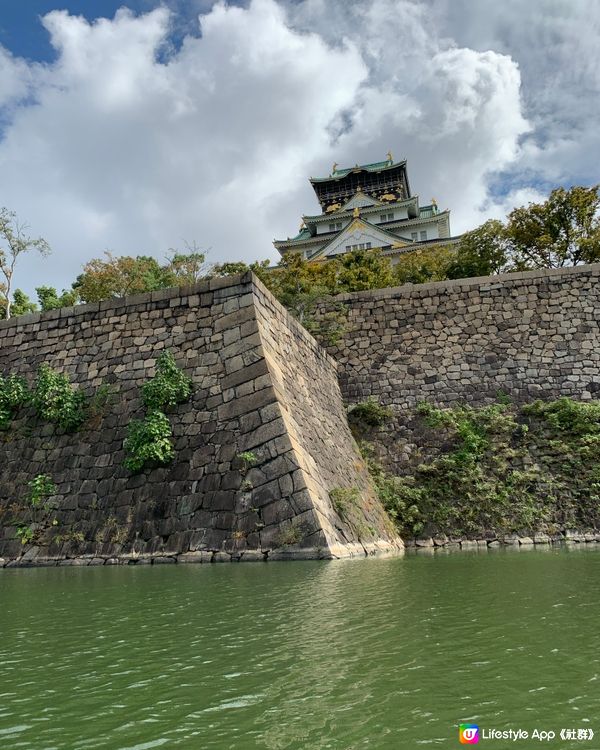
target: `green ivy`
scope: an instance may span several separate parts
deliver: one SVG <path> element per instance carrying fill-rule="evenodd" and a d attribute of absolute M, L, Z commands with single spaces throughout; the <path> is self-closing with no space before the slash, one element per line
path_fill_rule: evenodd
<path fill-rule="evenodd" d="M 45 363 L 40 366 L 33 393 L 32 402 L 39 416 L 44 420 L 55 423 L 68 432 L 73 432 L 86 420 L 86 398 L 83 392 L 73 388 L 67 375 L 59 373 Z"/>
<path fill-rule="evenodd" d="M 173 356 L 169 351 L 164 351 L 157 360 L 156 375 L 142 386 L 142 392 L 144 404 L 148 409 L 164 411 L 169 408 L 189 400 L 192 390 L 192 381 L 177 365 Z"/>
<path fill-rule="evenodd" d="M 31 396 L 25 379 L 19 376 L 11 374 L 5 377 L 0 375 L 0 429 L 4 430 L 8 428 L 18 408 L 28 403 Z"/>
<path fill-rule="evenodd" d="M 168 417 L 159 410 L 151 410 L 143 420 L 135 420 L 130 423 L 127 436 L 124 442 L 124 448 L 127 456 L 123 464 L 131 471 L 138 472 L 149 466 L 164 465 L 170 462 L 174 456 L 174 450 L 172 440 L 172 429 Z"/>

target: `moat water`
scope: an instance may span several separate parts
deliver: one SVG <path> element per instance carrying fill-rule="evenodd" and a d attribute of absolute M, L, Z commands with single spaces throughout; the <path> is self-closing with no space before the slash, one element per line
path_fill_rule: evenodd
<path fill-rule="evenodd" d="M 148 750 L 161 747 L 191 750 L 314 749 L 352 750 L 363 748 L 459 747 L 457 724 L 470 721 L 485 729 L 594 730 L 595 741 L 516 742 L 481 740 L 489 748 L 525 747 L 600 748 L 600 545 L 580 548 L 460 553 L 370 561 L 0 570 L 0 749 L 5 750 Z"/>

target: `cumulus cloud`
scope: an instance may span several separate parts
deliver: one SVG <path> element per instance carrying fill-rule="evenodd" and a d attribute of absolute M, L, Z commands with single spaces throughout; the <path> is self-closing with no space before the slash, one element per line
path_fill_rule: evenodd
<path fill-rule="evenodd" d="M 301 213 L 318 210 L 307 176 L 328 173 L 333 160 L 345 165 L 382 159 L 391 147 L 395 157 L 408 157 L 412 188 L 426 203 L 433 194 L 442 207 L 452 207 L 452 231 L 460 232 L 506 209 L 508 199 L 538 195 L 517 182 L 528 172 L 539 175 L 548 144 L 565 159 L 574 141 L 555 117 L 542 135 L 538 114 L 549 100 L 539 93 L 537 99 L 521 85 L 543 61 L 521 45 L 531 45 L 528 36 L 516 43 L 489 1 L 465 5 L 461 20 L 448 0 L 374 0 L 370 2 L 253 0 L 243 7 L 193 0 L 203 13 L 195 30 L 173 45 L 182 20 L 176 11 L 182 0 L 137 16 L 123 8 L 111 19 L 88 20 L 56 10 L 42 19 L 58 57 L 49 65 L 31 64 L 0 50 L 0 204 L 13 208 L 53 244 L 54 257 L 42 265 L 32 258 L 22 269 L 31 289 L 36 283 L 70 284 L 86 260 L 108 249 L 116 253 L 163 255 L 167 248 L 191 240 L 211 249 L 211 261 L 276 257 L 270 240 L 295 234 Z M 499 198 L 490 189 L 500 174 L 509 186 Z M 484 24 L 483 4 L 490 8 L 490 30 Z M 506 0 L 518 18 L 516 1 Z M 520 53 L 529 65 L 524 74 Z"/>

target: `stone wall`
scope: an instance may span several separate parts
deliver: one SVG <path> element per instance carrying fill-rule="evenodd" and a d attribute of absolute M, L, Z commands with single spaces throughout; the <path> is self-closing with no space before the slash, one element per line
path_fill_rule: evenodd
<path fill-rule="evenodd" d="M 24 409 L 0 439 L 0 557 L 12 564 L 99 564 L 108 561 L 159 562 L 339 556 L 401 550 L 401 545 L 371 489 L 367 474 L 345 421 L 334 363 L 250 275 L 206 282 L 194 286 L 23 317 L 0 323 L 0 372 L 22 374 L 31 385 L 42 362 L 65 374 L 91 398 L 100 385 L 109 385 L 112 393 L 106 406 L 72 435 L 39 420 L 31 408 Z M 170 410 L 176 459 L 169 465 L 134 474 L 123 467 L 123 441 L 130 421 L 143 415 L 140 386 L 154 374 L 157 356 L 167 348 L 194 383 L 192 399 Z M 58 490 L 43 508 L 30 508 L 26 499 L 28 482 L 40 473 L 50 475 Z M 358 488 L 361 500 L 350 518 L 335 512 L 328 493 L 337 487 Z M 24 546 L 17 535 L 19 526 L 31 528 L 34 538 Z M 252 452 L 251 467 L 238 454 Z"/>
<path fill-rule="evenodd" d="M 600 392 L 600 265 L 530 272 L 493 277 L 441 282 L 349 294 L 322 301 L 317 308 L 315 321 L 327 324 L 332 315 L 342 319 L 341 336 L 335 345 L 324 345 L 338 362 L 340 386 L 347 403 L 358 403 L 371 396 L 393 408 L 394 420 L 378 437 L 379 456 L 389 468 L 404 473 L 415 449 L 417 424 L 410 416 L 418 401 L 427 400 L 443 407 L 462 402 L 477 405 L 493 402 L 502 394 L 517 403 L 563 396 L 589 400 Z"/>

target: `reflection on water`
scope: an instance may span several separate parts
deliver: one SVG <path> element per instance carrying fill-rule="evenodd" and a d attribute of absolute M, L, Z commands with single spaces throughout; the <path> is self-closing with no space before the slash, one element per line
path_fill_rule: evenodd
<path fill-rule="evenodd" d="M 600 650 L 598 589 L 600 549 L 579 548 L 424 555 L 407 555 L 404 559 L 240 565 L 32 569 L 0 572 L 0 747 L 4 750 L 143 750 L 165 746 L 210 749 L 302 749 L 409 748 L 417 745 L 457 746 L 457 725 L 463 720 L 494 728 L 532 728 L 592 727 L 600 737 Z"/>

